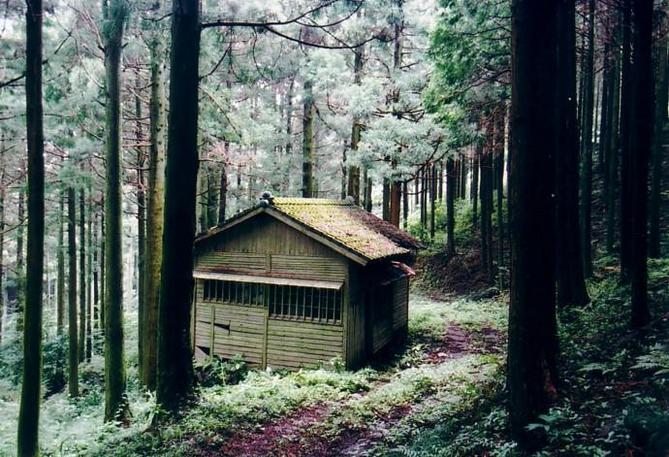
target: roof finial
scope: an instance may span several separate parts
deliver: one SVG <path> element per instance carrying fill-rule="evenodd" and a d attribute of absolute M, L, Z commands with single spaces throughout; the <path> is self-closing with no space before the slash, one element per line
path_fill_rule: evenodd
<path fill-rule="evenodd" d="M 273 205 L 274 203 L 274 198 L 271 192 L 270 191 L 267 191 L 263 192 L 261 197 L 259 201 L 260 206 L 264 207 L 268 207 Z"/>

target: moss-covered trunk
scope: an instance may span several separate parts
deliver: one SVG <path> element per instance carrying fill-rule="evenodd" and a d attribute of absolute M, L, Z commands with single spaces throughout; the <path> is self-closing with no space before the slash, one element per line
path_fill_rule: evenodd
<path fill-rule="evenodd" d="M 156 390 L 157 349 L 158 339 L 158 316 L 160 281 L 160 273 L 162 258 L 162 249 L 165 166 L 165 110 L 164 69 L 164 47 L 161 39 L 160 30 L 155 28 L 150 42 L 151 64 L 150 131 L 148 194 L 146 247 L 146 276 L 145 287 L 146 295 L 144 307 L 144 331 L 142 339 L 142 382 L 149 390 Z M 160 11 L 160 2 L 154 2 L 154 12 Z"/>
<path fill-rule="evenodd" d="M 120 68 L 123 34 L 127 7 L 123 0 L 111 0 L 104 12 L 104 22 L 103 31 L 105 63 L 106 119 L 105 154 L 106 162 L 105 223 L 105 297 L 105 421 L 123 420 L 127 412 L 127 402 L 125 396 L 126 379 L 124 357 L 123 302 L 122 211 L 121 196 L 121 78 Z"/>

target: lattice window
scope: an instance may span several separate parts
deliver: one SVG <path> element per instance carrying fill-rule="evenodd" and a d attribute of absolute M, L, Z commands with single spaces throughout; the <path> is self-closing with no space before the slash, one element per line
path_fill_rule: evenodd
<path fill-rule="evenodd" d="M 342 295 L 340 290 L 326 289 L 307 287 L 276 285 L 269 285 L 269 313 L 272 317 L 334 324 L 341 323 L 341 313 Z"/>
<path fill-rule="evenodd" d="M 265 300 L 266 286 L 262 284 L 251 283 L 247 282 L 238 282 L 214 280 L 206 279 L 204 283 L 203 297 L 204 301 L 226 303 L 251 306 L 265 306 Z"/>

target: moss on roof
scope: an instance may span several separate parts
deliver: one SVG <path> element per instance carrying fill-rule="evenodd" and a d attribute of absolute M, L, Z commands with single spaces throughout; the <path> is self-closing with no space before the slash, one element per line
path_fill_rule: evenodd
<path fill-rule="evenodd" d="M 419 243 L 405 232 L 348 201 L 323 199 L 287 198 L 274 198 L 272 208 L 294 219 L 315 231 L 337 242 L 346 248 L 370 260 L 374 260 L 392 256 L 406 254 L 420 247 Z"/>

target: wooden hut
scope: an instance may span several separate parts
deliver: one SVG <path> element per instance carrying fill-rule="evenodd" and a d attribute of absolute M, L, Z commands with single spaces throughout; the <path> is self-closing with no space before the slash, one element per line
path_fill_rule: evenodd
<path fill-rule="evenodd" d="M 409 280 L 413 273 L 409 267 L 420 244 L 406 233 L 348 201 L 292 198 L 273 198 L 266 193 L 258 205 L 236 215 L 202 235 L 195 242 L 195 289 L 192 325 L 192 343 L 197 358 L 213 354 L 225 358 L 240 354 L 252 366 L 295 369 L 315 366 L 338 356 L 349 369 L 359 366 L 371 357 L 405 338 L 407 331 Z"/>

